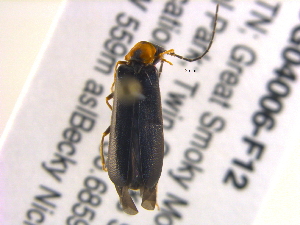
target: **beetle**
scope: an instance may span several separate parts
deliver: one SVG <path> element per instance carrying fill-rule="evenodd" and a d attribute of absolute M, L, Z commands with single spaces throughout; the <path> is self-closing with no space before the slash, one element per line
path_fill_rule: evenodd
<path fill-rule="evenodd" d="M 173 49 L 167 50 L 157 45 L 144 41 L 138 42 L 129 52 L 125 57 L 125 61 L 117 61 L 114 71 L 114 81 L 111 87 L 111 94 L 106 97 L 106 103 L 112 111 L 111 124 L 105 131 L 102 136 L 100 147 L 100 152 L 103 170 L 108 172 L 109 177 L 114 184 L 120 199 L 120 202 L 124 212 L 131 215 L 136 215 L 138 211 L 132 199 L 129 194 L 128 189 L 139 190 L 142 197 L 142 207 L 148 210 L 154 210 L 156 204 L 157 184 L 161 174 L 163 162 L 164 149 L 163 126 L 161 103 L 159 84 L 159 78 L 162 71 L 163 62 L 166 62 L 172 65 L 173 64 L 162 57 L 169 55 L 191 62 L 201 59 L 209 50 L 213 42 L 216 28 L 218 11 L 219 5 L 217 5 L 212 36 L 207 48 L 201 56 L 191 59 L 175 54 Z M 110 134 L 109 141 L 107 162 L 105 162 L 103 147 L 104 145 L 104 137 Z M 161 61 L 159 72 L 155 65 Z M 113 99 L 113 106 L 109 104 L 109 99 Z"/>

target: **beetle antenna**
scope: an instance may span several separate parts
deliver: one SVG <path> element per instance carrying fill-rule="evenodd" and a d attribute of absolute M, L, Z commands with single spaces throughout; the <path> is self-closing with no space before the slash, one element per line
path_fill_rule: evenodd
<path fill-rule="evenodd" d="M 208 46 L 202 55 L 198 57 L 192 59 L 183 57 L 183 56 L 178 55 L 174 53 L 170 53 L 170 55 L 177 57 L 186 61 L 192 62 L 200 59 L 206 55 L 209 51 L 212 45 L 215 34 L 217 22 L 218 14 L 219 4 L 217 4 L 216 9 L 215 17 L 214 21 L 214 25 L 212 35 L 210 42 Z"/>

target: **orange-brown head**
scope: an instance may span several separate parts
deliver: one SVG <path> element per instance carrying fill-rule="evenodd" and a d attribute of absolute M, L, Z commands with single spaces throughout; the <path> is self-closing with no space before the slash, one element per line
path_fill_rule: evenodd
<path fill-rule="evenodd" d="M 129 53 L 125 56 L 125 60 L 128 61 L 136 61 L 145 64 L 150 64 L 154 65 L 160 61 L 161 60 L 159 56 L 160 54 L 161 53 L 165 51 L 163 48 L 157 45 L 155 45 L 149 42 L 143 41 L 139 42 L 129 51 Z"/>

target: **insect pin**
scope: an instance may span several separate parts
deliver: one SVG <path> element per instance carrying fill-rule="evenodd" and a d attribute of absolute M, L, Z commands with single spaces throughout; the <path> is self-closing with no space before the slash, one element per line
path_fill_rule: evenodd
<path fill-rule="evenodd" d="M 218 11 L 219 5 L 217 5 L 212 36 L 207 48 L 201 56 L 191 59 L 175 54 L 174 49 L 166 50 L 159 46 L 145 41 L 138 42 L 129 52 L 125 57 L 125 61 L 118 61 L 115 66 L 114 81 L 111 87 L 111 93 L 106 98 L 106 103 L 112 111 L 111 124 L 105 131 L 102 136 L 100 147 L 100 152 L 103 170 L 108 171 L 108 175 L 114 184 L 120 199 L 120 202 L 124 212 L 131 215 L 136 215 L 138 211 L 132 199 L 129 194 L 128 189 L 139 190 L 142 198 L 142 207 L 148 210 L 154 210 L 156 204 L 157 186 L 162 170 L 164 151 L 163 124 L 159 83 L 159 78 L 162 71 L 162 66 L 164 62 L 173 64 L 162 57 L 169 55 L 191 62 L 201 59 L 209 50 L 213 41 L 216 28 Z M 104 139 L 110 133 L 108 149 L 108 157 L 105 163 L 103 147 Z M 155 66 L 158 62 L 161 62 L 159 72 Z M 113 99 L 113 106 L 109 104 L 109 99 Z"/>

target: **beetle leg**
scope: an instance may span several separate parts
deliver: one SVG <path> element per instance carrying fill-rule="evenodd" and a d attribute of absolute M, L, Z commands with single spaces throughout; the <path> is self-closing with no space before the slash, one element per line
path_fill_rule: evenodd
<path fill-rule="evenodd" d="M 134 215 L 138 213 L 138 211 L 130 195 L 129 194 L 128 190 L 128 186 L 123 186 L 123 187 L 115 185 L 115 187 L 120 198 L 120 202 L 124 212 L 125 212 L 130 215 Z"/>
<path fill-rule="evenodd" d="M 169 49 L 171 50 L 167 50 L 159 54 L 159 56 L 160 60 L 168 63 L 171 65 L 174 65 L 172 63 L 162 57 L 165 55 L 170 55 L 174 54 L 174 49 Z"/>
<path fill-rule="evenodd" d="M 107 172 L 107 170 L 105 162 L 103 147 L 104 140 L 105 136 L 107 136 L 110 132 L 110 125 L 105 131 L 102 136 L 100 147 L 100 153 L 102 165 L 102 169 Z"/>
<path fill-rule="evenodd" d="M 149 210 L 154 210 L 155 206 L 156 205 L 157 205 L 156 201 L 157 195 L 157 186 L 156 184 L 153 188 L 149 188 L 143 187 L 145 188 L 141 189 L 142 193 L 142 202 L 141 206 L 146 209 Z"/>
<path fill-rule="evenodd" d="M 111 110 L 112 110 L 112 107 L 108 101 L 113 98 L 114 93 L 113 92 L 107 96 L 106 99 L 106 103 Z"/>
<path fill-rule="evenodd" d="M 160 78 L 162 72 L 163 64 L 164 61 L 161 61 L 160 70 L 159 68 L 158 77 Z"/>

